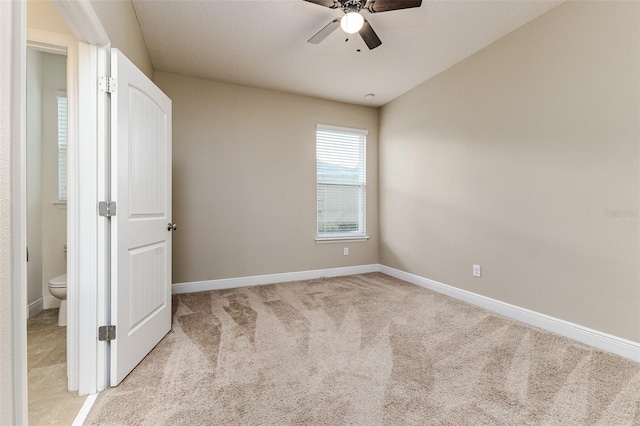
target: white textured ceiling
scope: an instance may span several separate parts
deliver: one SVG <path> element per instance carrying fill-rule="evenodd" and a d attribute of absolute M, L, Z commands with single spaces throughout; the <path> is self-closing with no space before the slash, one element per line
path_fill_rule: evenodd
<path fill-rule="evenodd" d="M 505 0 L 497 1 L 423 0 L 422 7 L 374 14 L 362 12 L 383 42 L 382 46 L 370 51 L 356 33 L 345 42 L 346 34 L 339 28 L 317 46 L 306 41 L 335 17 L 342 17 L 342 12 L 299 0 L 187 0 L 132 0 L 155 70 L 249 86 L 278 90 L 362 105 L 381 106 L 561 3 L 560 1 L 526 0 Z M 375 93 L 375 99 L 364 99 L 367 93 Z"/>

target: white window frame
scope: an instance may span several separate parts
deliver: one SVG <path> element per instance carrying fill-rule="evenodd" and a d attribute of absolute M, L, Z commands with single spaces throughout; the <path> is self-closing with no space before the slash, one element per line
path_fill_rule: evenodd
<path fill-rule="evenodd" d="M 358 219 L 359 223 L 359 231 L 319 233 L 319 222 L 321 218 L 319 212 L 319 207 L 317 204 L 316 213 L 316 243 L 325 243 L 345 241 L 365 241 L 369 239 L 366 232 L 366 204 L 367 200 L 366 193 L 367 184 L 366 167 L 366 139 L 368 134 L 368 130 L 321 124 L 317 124 L 316 129 L 316 202 L 318 203 L 320 183 L 318 173 L 318 131 L 333 131 L 345 133 L 362 137 L 362 162 L 362 171 L 364 175 L 360 185 L 361 188 Z M 346 184 L 344 186 L 356 186 Z"/>

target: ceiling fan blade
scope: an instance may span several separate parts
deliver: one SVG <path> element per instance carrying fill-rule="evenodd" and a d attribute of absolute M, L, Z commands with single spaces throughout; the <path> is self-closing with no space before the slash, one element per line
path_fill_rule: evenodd
<path fill-rule="evenodd" d="M 303 0 L 305 1 L 316 4 L 322 6 L 328 7 L 334 9 L 340 7 L 340 3 L 336 0 Z"/>
<path fill-rule="evenodd" d="M 370 13 L 376 13 L 397 10 L 403 9 L 420 7 L 423 0 L 373 0 L 369 2 L 366 8 Z"/>
<path fill-rule="evenodd" d="M 308 40 L 308 42 L 314 44 L 318 44 L 326 38 L 330 34 L 336 29 L 340 26 L 340 22 L 338 19 L 334 19 L 317 33 Z"/>
<path fill-rule="evenodd" d="M 367 46 L 371 50 L 383 44 L 371 26 L 369 22 L 365 19 L 363 26 L 360 30 L 359 33 L 362 38 Z"/>

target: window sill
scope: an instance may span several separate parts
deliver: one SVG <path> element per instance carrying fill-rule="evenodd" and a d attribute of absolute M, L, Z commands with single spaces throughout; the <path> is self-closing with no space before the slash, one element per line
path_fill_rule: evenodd
<path fill-rule="evenodd" d="M 348 237 L 350 236 L 342 236 L 338 237 L 316 237 L 315 241 L 320 244 L 325 243 L 350 242 L 363 242 L 367 241 L 371 238 L 367 236 Z"/>

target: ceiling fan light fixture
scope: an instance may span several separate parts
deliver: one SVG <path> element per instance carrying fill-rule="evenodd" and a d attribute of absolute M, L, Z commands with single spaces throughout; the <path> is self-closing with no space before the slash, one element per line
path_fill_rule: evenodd
<path fill-rule="evenodd" d="M 362 27 L 364 23 L 364 18 L 360 13 L 356 12 L 349 12 L 343 16 L 340 22 L 341 27 L 345 32 L 349 34 L 353 34 L 359 31 Z"/>

